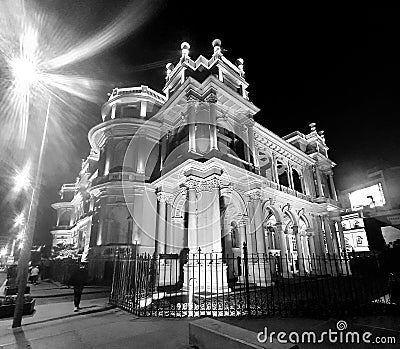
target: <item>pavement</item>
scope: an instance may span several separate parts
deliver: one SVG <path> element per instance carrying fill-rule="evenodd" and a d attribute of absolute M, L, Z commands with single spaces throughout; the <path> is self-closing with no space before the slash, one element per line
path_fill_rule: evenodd
<path fill-rule="evenodd" d="M 37 285 L 29 284 L 30 288 L 30 293 L 33 298 L 38 298 L 59 297 L 64 296 L 73 295 L 73 287 L 69 287 L 58 282 L 53 281 L 49 279 L 41 280 Z M 110 286 L 86 286 L 83 290 L 83 294 L 92 294 L 110 292 Z"/>
<path fill-rule="evenodd" d="M 43 323 L 34 323 L 25 325 L 17 329 L 5 328 L 0 326 L 0 348 L 13 348 L 68 349 L 72 348 L 76 349 L 87 348 L 99 349 L 103 348 L 112 349 L 122 348 L 165 349 L 190 349 L 189 343 L 188 326 L 189 319 L 164 319 L 140 318 L 118 309 L 113 309 L 105 311 L 50 321 Z"/>
<path fill-rule="evenodd" d="M 73 288 L 61 284 L 50 280 L 42 280 L 36 285 L 30 285 L 30 295 L 36 299 L 35 310 L 33 314 L 23 316 L 23 325 L 38 323 L 83 315 L 102 311 L 106 311 L 115 307 L 108 303 L 108 297 L 106 296 L 109 292 L 110 288 L 106 286 L 86 286 L 83 290 L 81 304 L 82 309 L 77 312 L 73 312 Z M 0 319 L 0 329 L 4 328 L 11 327 L 12 320 L 11 318 Z M 96 298 L 88 299 L 87 295 L 93 295 Z M 52 300 L 50 303 L 48 299 Z"/>
<path fill-rule="evenodd" d="M 81 303 L 83 309 L 78 312 L 74 312 L 72 299 L 73 289 L 47 279 L 36 286 L 31 286 L 31 294 L 37 301 L 34 314 L 24 316 L 21 328 L 11 329 L 12 319 L 0 319 L 0 348 L 72 348 L 76 349 L 85 348 L 150 348 L 185 349 L 190 348 L 188 340 L 188 323 L 198 318 L 173 319 L 159 318 L 141 318 L 112 306 L 108 302 L 107 294 L 109 288 L 97 286 L 85 288 Z M 400 317 L 387 315 L 339 319 L 322 320 L 299 318 L 273 318 L 255 319 L 219 318 L 218 320 L 252 331 L 256 334 L 265 330 L 278 332 L 280 331 L 301 333 L 305 331 L 314 331 L 318 334 L 329 329 L 336 330 L 338 321 L 346 321 L 347 330 L 362 332 L 370 331 L 374 337 L 392 337 L 396 339 L 396 344 L 365 345 L 361 344 L 342 345 L 325 341 L 321 344 L 302 344 L 298 347 L 306 349 L 311 348 L 397 348 L 400 342 Z"/>

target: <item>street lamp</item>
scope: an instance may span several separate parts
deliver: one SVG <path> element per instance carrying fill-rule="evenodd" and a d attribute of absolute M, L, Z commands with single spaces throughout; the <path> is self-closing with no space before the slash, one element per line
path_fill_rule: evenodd
<path fill-rule="evenodd" d="M 21 248 L 20 257 L 18 263 L 18 290 L 12 328 L 21 327 L 24 303 L 24 296 L 27 283 L 29 262 L 37 212 L 39 190 L 42 174 L 42 160 L 48 124 L 51 97 L 49 97 L 46 114 L 38 160 L 37 165 L 35 180 L 31 189 L 31 194 L 28 212 L 22 237 L 19 247 Z M 31 86 L 40 82 L 40 74 L 35 61 L 23 56 L 11 61 L 11 66 L 16 89 L 21 93 L 29 96 Z M 25 173 L 21 178 L 24 179 L 29 178 L 27 169 Z"/>

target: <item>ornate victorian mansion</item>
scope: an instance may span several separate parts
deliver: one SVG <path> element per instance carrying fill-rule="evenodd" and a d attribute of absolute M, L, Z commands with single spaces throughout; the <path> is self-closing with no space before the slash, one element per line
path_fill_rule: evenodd
<path fill-rule="evenodd" d="M 89 131 L 90 155 L 84 160 L 76 182 L 72 184 L 64 184 L 61 189 L 61 201 L 52 205 L 57 211 L 57 222 L 52 231 L 55 245 L 61 242 L 76 244 L 83 258 L 90 261 L 90 272 L 93 278 L 108 279 L 112 270 L 115 247 L 123 250 L 130 247 L 137 253 L 148 253 L 163 258 L 182 255 L 183 251 L 220 254 L 224 256 L 242 257 L 245 242 L 249 254 L 273 254 L 287 257 L 283 273 L 296 273 L 299 269 L 318 274 L 318 265 L 306 262 L 309 256 L 340 255 L 345 247 L 332 169 L 336 164 L 329 159 L 323 131 L 318 131 L 313 123 L 308 134 L 294 132 L 282 138 L 253 120 L 259 109 L 249 100 L 242 58 L 233 64 L 222 54 L 220 40 L 213 40 L 214 54 L 209 58 L 199 56 L 195 61 L 190 57 L 189 44 L 182 43 L 180 62 L 167 64 L 166 81 L 162 94 L 144 86 L 128 88 L 115 88 L 102 108 L 102 122 Z M 221 264 L 209 272 L 217 278 L 233 275 L 232 267 L 221 258 Z M 253 275 L 252 279 L 264 283 L 270 279 L 268 270 L 264 275 Z M 190 276 L 190 266 L 182 271 Z"/>

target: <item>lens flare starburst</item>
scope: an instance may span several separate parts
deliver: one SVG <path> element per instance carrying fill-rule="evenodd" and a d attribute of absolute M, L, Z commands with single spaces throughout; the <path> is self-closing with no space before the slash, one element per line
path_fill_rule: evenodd
<path fill-rule="evenodd" d="M 51 95 L 56 102 L 52 107 L 51 123 L 55 125 L 54 130 L 62 131 L 59 135 L 59 141 L 68 145 L 67 138 L 73 134 L 65 131 L 72 128 L 74 121 L 78 121 L 84 114 L 85 106 L 81 103 L 90 102 L 100 104 L 103 98 L 105 83 L 99 79 L 89 77 L 92 67 L 84 62 L 119 43 L 145 22 L 159 5 L 159 1 L 150 1 L 138 0 L 130 2 L 118 11 L 117 16 L 97 30 L 85 30 L 86 28 L 77 28 L 67 24 L 63 18 L 56 15 L 57 11 L 49 11 L 42 1 L 4 0 L 0 17 L 0 109 L 4 134 L 1 146 L 7 145 L 11 142 L 21 148 L 27 145 L 33 111 L 36 117 L 44 114 L 42 109 L 46 106 L 46 99 Z M 66 123 L 62 128 L 57 123 Z M 87 31 L 91 35 L 84 35 Z M 67 121 L 64 115 L 68 115 Z"/>

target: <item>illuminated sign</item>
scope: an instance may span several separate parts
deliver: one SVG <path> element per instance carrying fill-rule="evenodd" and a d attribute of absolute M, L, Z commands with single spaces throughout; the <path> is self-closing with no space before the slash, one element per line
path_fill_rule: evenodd
<path fill-rule="evenodd" d="M 368 187 L 353 191 L 353 192 L 349 193 L 349 199 L 353 210 L 360 209 L 365 206 L 375 207 L 378 206 L 385 206 L 385 198 L 383 192 L 381 182 L 376 184 Z"/>

